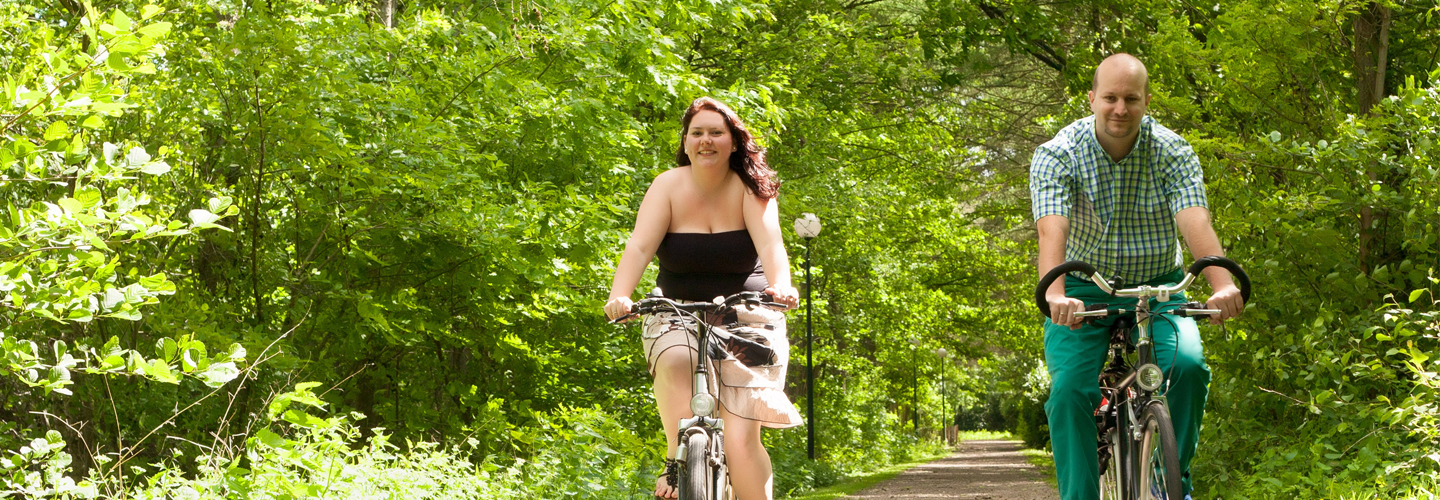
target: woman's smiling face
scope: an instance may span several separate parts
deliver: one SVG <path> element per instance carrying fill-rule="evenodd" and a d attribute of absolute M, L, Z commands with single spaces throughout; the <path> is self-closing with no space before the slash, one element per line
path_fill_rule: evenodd
<path fill-rule="evenodd" d="M 693 115 L 685 136 L 685 151 L 692 165 L 701 166 L 723 165 L 727 168 L 730 154 L 736 150 L 733 137 L 724 118 L 720 113 L 709 110 L 703 110 Z"/>

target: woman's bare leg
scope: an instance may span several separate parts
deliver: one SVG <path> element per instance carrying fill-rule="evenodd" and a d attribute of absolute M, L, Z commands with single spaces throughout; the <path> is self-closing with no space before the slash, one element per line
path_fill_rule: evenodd
<path fill-rule="evenodd" d="M 732 485 L 739 500 L 772 500 L 773 479 L 772 464 L 761 440 L 761 424 L 757 421 L 743 418 L 730 413 L 721 406 L 720 416 L 724 422 L 724 443 L 726 459 L 730 472 Z"/>
<path fill-rule="evenodd" d="M 678 442 L 678 431 L 679 421 L 694 416 L 689 407 L 689 400 L 693 394 L 692 381 L 697 354 L 686 346 L 680 346 L 667 349 L 661 353 L 655 364 L 654 392 L 667 443 L 666 458 L 674 458 Z M 654 495 L 666 498 L 678 498 L 676 489 L 669 486 L 665 478 L 658 478 Z"/>

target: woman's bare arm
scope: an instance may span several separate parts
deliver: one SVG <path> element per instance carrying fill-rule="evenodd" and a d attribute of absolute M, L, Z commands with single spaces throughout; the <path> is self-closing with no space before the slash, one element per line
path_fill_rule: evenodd
<path fill-rule="evenodd" d="M 778 217 L 778 205 L 775 199 L 764 199 L 747 192 L 743 201 L 743 212 L 745 223 L 754 243 L 772 293 L 778 301 L 792 307 L 798 307 L 798 293 L 792 285 L 789 265 Z"/>
<path fill-rule="evenodd" d="M 648 189 L 638 211 L 635 227 L 618 263 L 605 309 L 608 316 L 614 318 L 628 313 L 630 308 L 630 297 L 654 255 L 669 226 L 671 214 L 669 199 L 674 185 L 674 169 L 658 175 Z"/>

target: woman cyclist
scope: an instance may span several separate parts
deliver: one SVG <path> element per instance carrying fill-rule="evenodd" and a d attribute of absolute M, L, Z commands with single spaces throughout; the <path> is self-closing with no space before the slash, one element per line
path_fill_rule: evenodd
<path fill-rule="evenodd" d="M 683 115 L 681 146 L 676 156 L 678 167 L 657 175 L 641 203 L 634 229 L 617 267 L 605 312 L 611 320 L 629 313 L 633 303 L 630 298 L 651 258 L 658 256 L 660 269 L 656 284 L 668 299 L 703 301 L 744 291 L 765 291 L 790 308 L 798 305 L 798 294 L 791 284 L 787 255 L 781 237 L 776 199 L 779 184 L 762 151 L 737 115 L 726 105 L 706 96 L 695 100 Z M 761 427 L 784 428 L 801 424 L 799 413 L 783 392 L 788 351 L 783 313 L 777 311 L 745 308 L 725 322 L 748 326 L 765 336 L 779 361 L 775 364 L 749 367 L 733 357 L 714 362 L 719 384 L 710 384 L 720 403 L 719 413 L 725 425 L 724 444 L 734 491 L 743 500 L 771 499 L 773 478 L 770 459 L 761 442 Z M 655 495 L 664 499 L 677 497 L 675 457 L 679 420 L 693 416 L 689 408 L 697 342 L 680 318 L 647 317 L 642 336 L 650 371 L 654 378 L 654 392 L 667 441 L 667 468 L 656 482 Z"/>

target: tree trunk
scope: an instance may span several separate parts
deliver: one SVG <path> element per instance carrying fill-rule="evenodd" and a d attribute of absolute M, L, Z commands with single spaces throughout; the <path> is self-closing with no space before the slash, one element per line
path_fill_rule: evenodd
<path fill-rule="evenodd" d="M 392 29 L 395 27 L 394 20 L 397 8 L 397 0 L 377 0 L 377 13 L 380 21 L 386 29 Z"/>
<path fill-rule="evenodd" d="M 1391 16 L 1391 9 L 1378 2 L 1372 2 L 1363 8 L 1353 21 L 1354 36 L 1353 57 L 1357 80 L 1357 109 L 1360 114 L 1370 114 L 1376 104 L 1385 97 L 1385 78 Z M 1374 268 L 1378 233 L 1383 229 L 1386 216 L 1383 211 L 1377 212 L 1373 206 L 1361 206 L 1358 257 L 1360 267 L 1368 273 Z M 1362 188 L 1368 191 L 1371 184 L 1378 179 L 1377 164 L 1372 161 L 1365 171 L 1370 182 Z"/>

